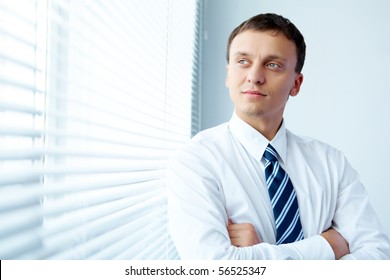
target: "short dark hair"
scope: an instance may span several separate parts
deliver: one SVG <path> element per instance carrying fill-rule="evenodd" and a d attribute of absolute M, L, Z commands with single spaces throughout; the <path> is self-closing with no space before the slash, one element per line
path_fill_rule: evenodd
<path fill-rule="evenodd" d="M 233 30 L 229 37 L 227 47 L 227 51 L 226 58 L 229 63 L 229 56 L 231 44 L 234 38 L 239 34 L 247 30 L 262 31 L 272 30 L 276 32 L 281 32 L 288 39 L 294 42 L 296 46 L 297 56 L 297 63 L 295 69 L 295 73 L 300 73 L 302 70 L 304 64 L 306 51 L 306 46 L 303 35 L 291 21 L 287 19 L 282 16 L 272 13 L 267 13 L 254 16 L 247 20 L 242 23 Z"/>

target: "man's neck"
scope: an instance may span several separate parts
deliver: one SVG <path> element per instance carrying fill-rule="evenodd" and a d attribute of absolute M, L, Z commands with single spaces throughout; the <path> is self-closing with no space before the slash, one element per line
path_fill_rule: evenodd
<path fill-rule="evenodd" d="M 278 131 L 282 123 L 283 119 L 283 118 L 274 119 L 269 119 L 259 116 L 261 117 L 256 117 L 244 115 L 237 114 L 239 118 L 251 126 L 259 132 L 270 141 L 274 138 Z"/>

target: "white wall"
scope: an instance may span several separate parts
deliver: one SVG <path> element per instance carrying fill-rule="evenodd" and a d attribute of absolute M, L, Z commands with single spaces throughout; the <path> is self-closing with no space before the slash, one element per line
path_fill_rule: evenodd
<path fill-rule="evenodd" d="M 343 151 L 354 167 L 358 170 L 371 198 L 372 203 L 388 234 L 390 234 L 390 175 L 390 162 L 390 119 L 390 90 L 388 86 L 390 79 L 390 2 L 385 0 L 332 0 L 324 1 L 298 0 L 294 1 L 248 0 L 204 0 L 205 17 L 204 22 L 202 100 L 202 129 L 227 121 L 231 116 L 233 108 L 225 84 L 225 55 L 227 38 L 233 28 L 248 18 L 258 13 L 269 12 L 278 13 L 290 19 L 303 33 L 307 46 L 307 56 L 303 72 L 305 79 L 299 95 L 289 100 L 285 116 L 287 127 L 296 133 L 311 136 L 329 143 Z"/>

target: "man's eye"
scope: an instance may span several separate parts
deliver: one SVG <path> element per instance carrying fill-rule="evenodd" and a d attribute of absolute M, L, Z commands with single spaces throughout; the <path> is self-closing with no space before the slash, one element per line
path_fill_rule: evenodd
<path fill-rule="evenodd" d="M 248 64 L 248 61 L 244 59 L 241 59 L 237 61 L 239 62 L 237 63 L 242 64 Z"/>
<path fill-rule="evenodd" d="M 281 68 L 278 64 L 274 63 L 269 63 L 267 66 L 274 69 L 280 69 Z"/>

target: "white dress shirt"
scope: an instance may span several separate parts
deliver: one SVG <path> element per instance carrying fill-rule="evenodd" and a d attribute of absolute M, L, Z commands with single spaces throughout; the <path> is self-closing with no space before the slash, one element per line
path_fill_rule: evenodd
<path fill-rule="evenodd" d="M 181 259 L 335 259 L 334 253 L 329 244 L 320 234 L 331 227 L 335 228 L 349 243 L 351 253 L 343 259 L 390 259 L 390 242 L 369 203 L 366 191 L 360 182 L 357 173 L 350 165 L 342 153 L 328 145 L 313 139 L 298 137 L 285 128 L 284 122 L 271 144 L 279 154 L 278 160 L 289 176 L 297 194 L 304 239 L 295 243 L 275 245 L 276 232 L 273 213 L 265 181 L 263 153 L 270 141 L 234 114 L 229 122 L 201 132 L 172 157 L 168 171 L 168 208 L 170 232 Z M 227 229 L 228 218 L 234 223 L 252 223 L 263 242 L 253 246 L 237 248 L 231 244 Z"/>

